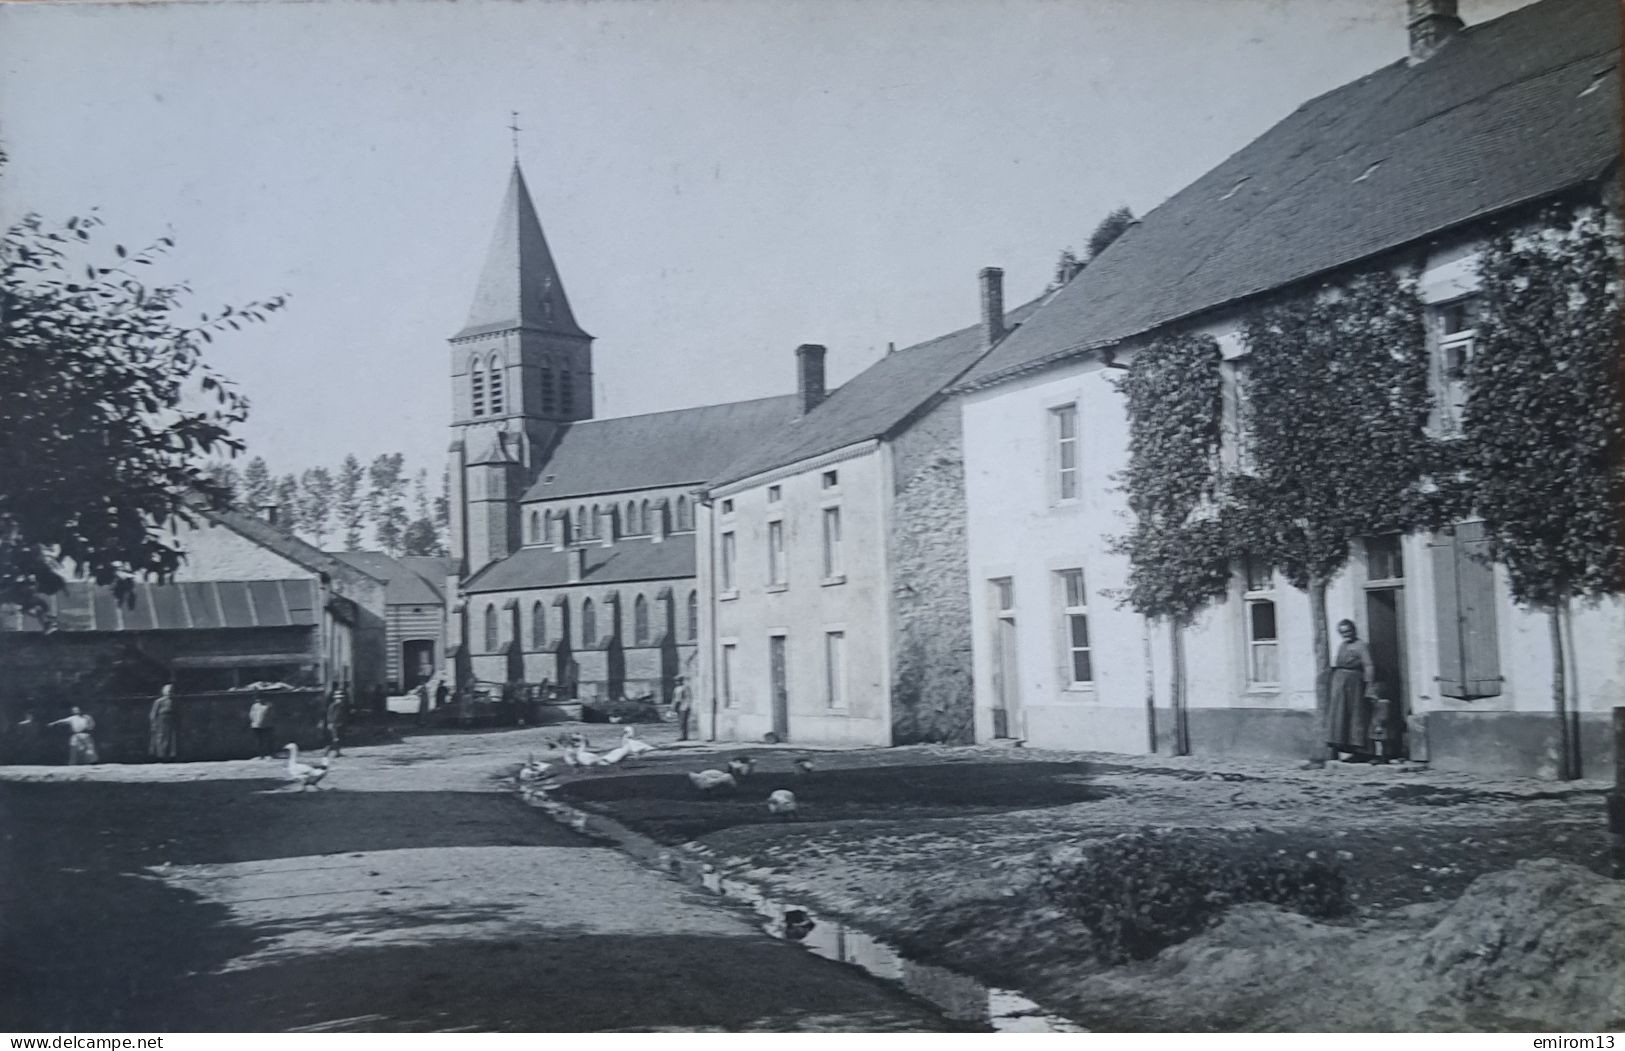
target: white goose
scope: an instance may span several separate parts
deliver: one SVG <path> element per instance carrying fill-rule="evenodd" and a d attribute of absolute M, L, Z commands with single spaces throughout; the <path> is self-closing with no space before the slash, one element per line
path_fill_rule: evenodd
<path fill-rule="evenodd" d="M 626 749 L 628 755 L 633 757 L 655 750 L 655 746 L 638 738 L 636 734 L 636 727 L 627 724 L 623 731 L 623 741 L 621 747 Z"/>
<path fill-rule="evenodd" d="M 328 760 L 324 759 L 318 767 L 298 761 L 298 745 L 289 742 L 284 748 L 289 754 L 287 770 L 287 777 L 290 782 L 298 781 L 301 793 L 308 787 L 316 786 L 329 772 Z"/>

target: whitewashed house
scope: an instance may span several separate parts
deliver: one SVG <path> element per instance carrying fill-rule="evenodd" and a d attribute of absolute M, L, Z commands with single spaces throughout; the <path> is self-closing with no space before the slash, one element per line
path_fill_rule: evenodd
<path fill-rule="evenodd" d="M 1215 336 L 1225 356 L 1233 394 L 1241 318 L 1262 296 L 1376 265 L 1419 273 L 1435 364 L 1436 428 L 1450 429 L 1463 397 L 1457 367 L 1474 346 L 1471 322 L 1478 250 L 1491 224 L 1532 221 L 1545 202 L 1618 208 L 1620 142 L 1619 7 L 1608 0 L 1547 0 L 1468 28 L 1447 0 L 1411 0 L 1411 56 L 1306 103 L 1270 130 L 1144 217 L 971 370 L 962 384 L 977 739 L 1016 737 L 1034 745 L 1128 753 L 1172 748 L 1167 631 L 1117 603 L 1129 567 L 1107 544 L 1132 524 L 1115 475 L 1128 465 L 1125 402 L 1111 378 L 1151 338 L 1179 327 Z M 1444 768 L 1550 776 L 1558 756 L 1547 617 L 1512 603 L 1504 573 L 1470 557 L 1483 547 L 1482 524 L 1468 521 L 1442 534 L 1367 538 L 1327 595 L 1328 620 L 1352 619 L 1372 647 L 1378 678 L 1408 705 L 1408 753 Z M 1254 567 L 1237 564 L 1229 597 L 1208 609 L 1185 635 L 1187 724 L 1191 751 L 1305 757 L 1320 742 L 1308 597 Z M 1625 615 L 1618 601 L 1575 607 L 1567 661 L 1585 771 L 1601 772 L 1609 752 L 1606 712 L 1625 697 Z"/>

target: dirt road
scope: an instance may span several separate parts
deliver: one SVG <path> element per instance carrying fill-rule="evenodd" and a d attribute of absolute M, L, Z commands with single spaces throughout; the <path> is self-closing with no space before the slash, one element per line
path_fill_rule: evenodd
<path fill-rule="evenodd" d="M 760 934 L 750 920 L 551 823 L 516 801 L 495 778 L 542 738 L 542 731 L 420 737 L 346 752 L 322 793 L 288 791 L 274 762 L 0 771 L 0 1028 L 27 1031 L 248 1031 L 937 1030 L 944 1024 L 916 1003 L 847 969 Z"/>

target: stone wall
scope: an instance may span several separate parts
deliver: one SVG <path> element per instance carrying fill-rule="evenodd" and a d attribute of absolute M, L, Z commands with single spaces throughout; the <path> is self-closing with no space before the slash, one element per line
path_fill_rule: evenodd
<path fill-rule="evenodd" d="M 974 738 L 974 701 L 966 545 L 963 456 L 959 409 L 955 401 L 947 399 L 919 419 L 893 443 L 894 504 L 891 519 L 890 553 L 893 570 L 892 614 L 894 637 L 892 680 L 892 736 L 894 745 L 922 742 L 971 743 Z"/>

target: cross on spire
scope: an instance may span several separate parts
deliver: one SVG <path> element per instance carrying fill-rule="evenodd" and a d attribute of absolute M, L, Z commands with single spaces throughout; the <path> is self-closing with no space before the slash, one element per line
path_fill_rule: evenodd
<path fill-rule="evenodd" d="M 511 111 L 511 121 L 508 127 L 512 134 L 512 142 L 515 161 L 517 162 L 518 158 L 518 139 L 520 128 L 518 121 L 519 111 Z"/>

